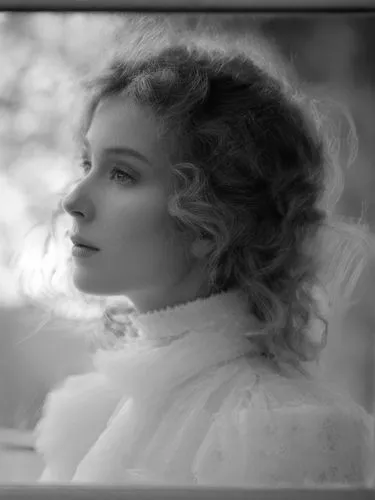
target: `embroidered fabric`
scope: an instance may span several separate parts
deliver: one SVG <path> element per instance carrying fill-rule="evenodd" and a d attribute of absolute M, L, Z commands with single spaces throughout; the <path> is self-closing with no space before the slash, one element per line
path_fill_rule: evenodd
<path fill-rule="evenodd" d="M 244 297 L 237 290 L 144 315 L 132 315 L 130 320 L 139 333 L 138 338 L 121 346 L 119 350 L 99 351 L 94 356 L 95 372 L 70 378 L 48 396 L 42 418 L 36 429 L 36 444 L 47 465 L 40 481 L 124 484 L 189 484 L 251 487 L 294 486 L 299 487 L 329 484 L 366 485 L 371 482 L 374 468 L 373 443 L 374 419 L 343 394 L 299 373 L 285 370 L 262 358 L 256 342 L 256 321 L 249 315 Z"/>

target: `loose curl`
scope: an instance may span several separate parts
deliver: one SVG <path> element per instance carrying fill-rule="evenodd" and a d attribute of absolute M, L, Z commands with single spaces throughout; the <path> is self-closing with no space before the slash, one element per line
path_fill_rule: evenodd
<path fill-rule="evenodd" d="M 256 39 L 239 41 L 231 40 L 229 35 L 200 35 L 147 25 L 145 30 L 138 23 L 125 48 L 117 52 L 103 70 L 86 84 L 87 95 L 79 137 L 85 136 L 97 106 L 102 99 L 115 95 L 123 95 L 152 110 L 158 119 L 160 139 L 168 150 L 173 172 L 173 188 L 168 207 L 178 230 L 205 237 L 212 242 L 212 250 L 207 259 L 210 293 L 219 293 L 234 287 L 240 288 L 248 298 L 249 312 L 258 318 L 263 334 L 260 338 L 266 354 L 296 364 L 317 359 L 326 339 L 328 316 L 323 308 L 343 296 L 349 296 L 364 264 L 366 233 L 360 225 L 346 223 L 333 215 L 334 204 L 342 190 L 339 145 L 334 130 L 328 128 L 319 102 L 305 96 L 277 65 Z M 122 309 L 107 306 L 103 317 L 105 326 L 121 337 L 127 330 L 114 314 Z M 312 338 L 311 332 L 320 321 L 322 325 L 323 341 Z M 351 135 L 351 153 L 356 147 L 355 136 Z"/>

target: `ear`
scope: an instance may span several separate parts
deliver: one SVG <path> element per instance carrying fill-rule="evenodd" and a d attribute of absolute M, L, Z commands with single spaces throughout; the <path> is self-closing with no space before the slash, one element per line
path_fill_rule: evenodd
<path fill-rule="evenodd" d="M 212 248 L 212 242 L 207 239 L 197 239 L 192 243 L 191 248 L 191 252 L 195 258 L 199 259 L 200 260 L 205 258 L 208 254 Z"/>

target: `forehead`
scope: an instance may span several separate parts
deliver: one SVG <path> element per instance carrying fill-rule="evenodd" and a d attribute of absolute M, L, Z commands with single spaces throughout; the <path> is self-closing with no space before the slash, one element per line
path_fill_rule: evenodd
<path fill-rule="evenodd" d="M 129 147 L 137 150 L 151 159 L 156 156 L 163 156 L 163 149 L 159 131 L 160 126 L 152 111 L 146 107 L 142 107 L 129 98 L 121 96 L 114 96 L 101 101 L 98 105 L 93 115 L 90 126 L 87 132 L 86 136 L 93 149 Z"/>

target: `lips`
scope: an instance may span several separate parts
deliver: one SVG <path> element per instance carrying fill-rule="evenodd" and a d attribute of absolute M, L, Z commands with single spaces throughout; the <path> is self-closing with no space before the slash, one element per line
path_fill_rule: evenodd
<path fill-rule="evenodd" d="M 96 247 L 90 242 L 84 239 L 79 236 L 75 235 L 74 235 L 70 238 L 72 242 L 72 243 L 77 246 L 87 248 L 94 250 L 100 250 L 100 249 Z"/>

